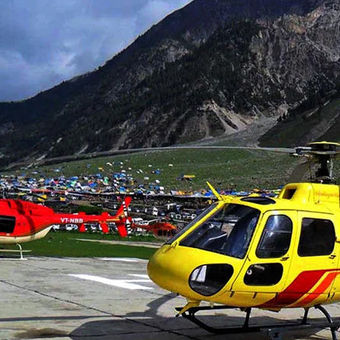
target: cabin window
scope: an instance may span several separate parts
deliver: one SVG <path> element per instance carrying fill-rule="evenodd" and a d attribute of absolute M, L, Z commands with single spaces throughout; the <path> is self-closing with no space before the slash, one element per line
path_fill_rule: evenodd
<path fill-rule="evenodd" d="M 298 255 L 303 257 L 304 256 L 312 256 L 329 255 L 333 252 L 335 240 L 336 238 L 333 224 L 330 220 L 322 219 L 307 218 L 303 218 L 302 222 L 300 239 L 298 249 Z"/>
<path fill-rule="evenodd" d="M 277 258 L 282 256 L 286 254 L 289 248 L 291 239 L 292 231 L 292 222 L 290 218 L 284 215 L 274 215 L 269 217 L 264 228 L 259 244 L 256 251 L 257 258 Z"/>
<path fill-rule="evenodd" d="M 13 233 L 15 225 L 15 217 L 11 216 L 0 216 L 0 233 Z"/>
<path fill-rule="evenodd" d="M 184 238 L 180 243 L 181 246 L 186 246 L 223 254 L 226 255 L 237 258 L 244 258 L 248 249 L 253 233 L 257 224 L 260 213 L 258 210 L 247 206 L 234 204 L 227 204 L 219 210 L 207 220 L 200 225 Z"/>
<path fill-rule="evenodd" d="M 250 266 L 247 271 L 244 278 L 244 282 L 246 285 L 257 286 L 271 286 L 277 284 L 281 280 L 283 272 L 283 266 L 279 263 L 269 263 L 265 264 L 255 264 Z"/>

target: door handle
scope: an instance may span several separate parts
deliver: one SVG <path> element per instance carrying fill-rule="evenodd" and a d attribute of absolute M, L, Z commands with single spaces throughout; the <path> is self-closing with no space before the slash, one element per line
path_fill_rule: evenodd
<path fill-rule="evenodd" d="M 289 259 L 289 256 L 288 256 L 281 258 L 281 261 L 285 261 Z"/>
<path fill-rule="evenodd" d="M 329 256 L 330 259 L 334 259 L 336 256 L 337 255 L 333 254 Z"/>

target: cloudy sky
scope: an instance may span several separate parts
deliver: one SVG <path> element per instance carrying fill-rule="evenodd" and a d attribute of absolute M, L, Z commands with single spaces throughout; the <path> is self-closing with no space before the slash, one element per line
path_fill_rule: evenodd
<path fill-rule="evenodd" d="M 32 96 L 37 93 L 72 77 L 92 70 L 101 65 L 115 54 L 128 45 L 139 35 L 173 11 L 187 4 L 192 0 L 44 0 L 0 0 L 0 101 L 19 100 Z"/>

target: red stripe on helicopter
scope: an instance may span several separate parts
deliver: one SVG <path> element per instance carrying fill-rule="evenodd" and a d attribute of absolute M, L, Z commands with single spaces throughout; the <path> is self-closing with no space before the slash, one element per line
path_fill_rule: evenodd
<path fill-rule="evenodd" d="M 326 291 L 328 287 L 329 287 L 336 277 L 340 272 L 332 272 L 334 273 L 329 273 L 326 277 L 320 284 L 313 292 L 308 294 L 305 298 L 295 305 L 294 306 L 294 307 L 298 307 L 305 306 L 309 304 L 317 298 L 324 292 Z"/>
<path fill-rule="evenodd" d="M 299 274 L 296 278 L 283 292 L 279 293 L 276 297 L 261 305 L 258 307 L 265 308 L 274 307 L 278 307 L 290 305 L 297 301 L 304 295 L 308 293 L 312 288 L 321 278 L 326 272 L 338 270 L 339 269 L 331 269 L 327 270 L 322 270 L 306 271 Z M 324 290 L 328 288 L 326 287 Z"/>

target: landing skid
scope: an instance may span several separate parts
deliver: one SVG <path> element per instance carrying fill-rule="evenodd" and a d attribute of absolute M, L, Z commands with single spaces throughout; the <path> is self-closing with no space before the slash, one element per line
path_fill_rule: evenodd
<path fill-rule="evenodd" d="M 207 306 L 201 307 L 193 307 L 181 314 L 185 318 L 211 333 L 218 334 L 230 334 L 245 333 L 258 332 L 266 330 L 271 339 L 281 339 L 281 334 L 286 331 L 293 330 L 297 330 L 313 328 L 330 328 L 332 336 L 332 340 L 338 340 L 337 337 L 336 332 L 340 327 L 340 321 L 334 323 L 330 315 L 324 307 L 320 305 L 315 306 L 315 308 L 321 311 L 327 319 L 327 322 L 312 323 L 308 323 L 308 316 L 309 308 L 306 308 L 304 316 L 301 322 L 294 322 L 281 324 L 249 326 L 251 308 L 247 308 L 245 320 L 243 326 L 222 328 L 216 328 L 208 325 L 197 318 L 195 314 L 200 311 L 230 309 L 235 309 L 235 307 L 217 306 L 211 307 Z M 181 311 L 183 308 L 176 308 L 177 311 Z"/>
<path fill-rule="evenodd" d="M 19 244 L 15 244 L 17 245 L 19 249 L 15 250 L 16 249 L 0 249 L 0 253 L 20 253 L 20 258 L 18 259 L 22 260 L 26 260 L 28 259 L 24 258 L 23 253 L 27 253 L 32 251 L 30 250 L 23 250 L 21 245 Z"/>
<path fill-rule="evenodd" d="M 20 256 L 20 260 L 26 260 L 23 256 L 23 250 L 21 244 L 17 244 L 17 245 L 19 248 Z"/>

